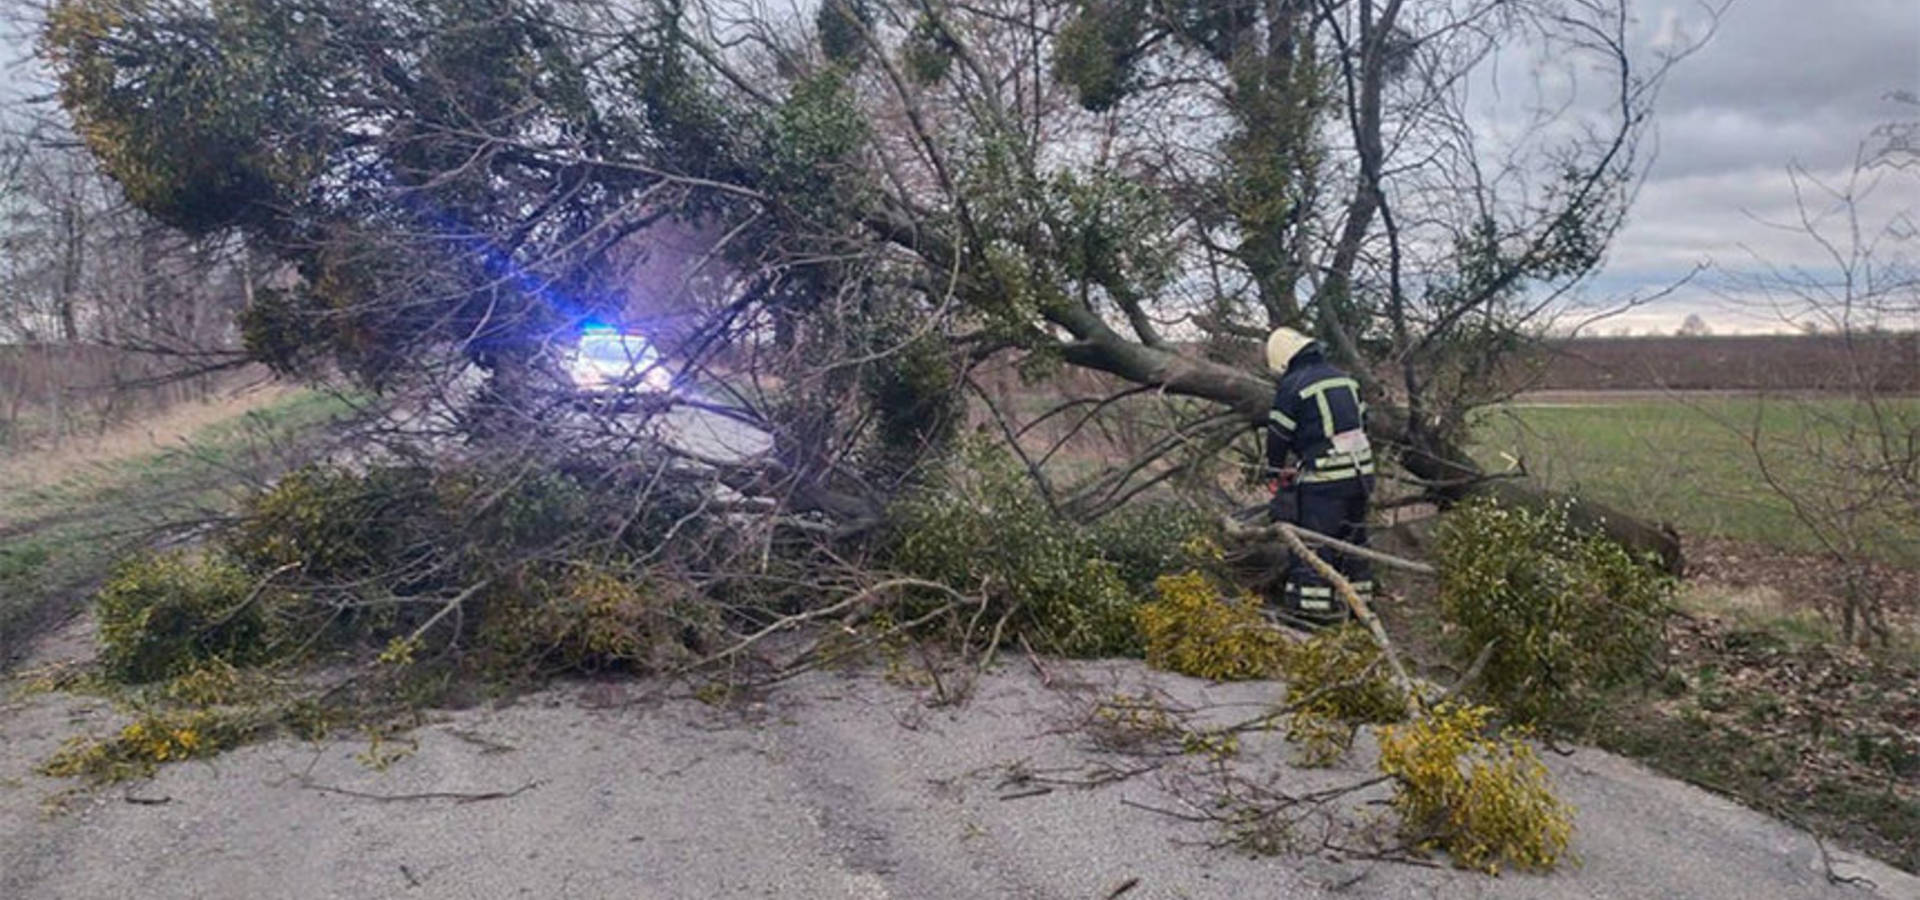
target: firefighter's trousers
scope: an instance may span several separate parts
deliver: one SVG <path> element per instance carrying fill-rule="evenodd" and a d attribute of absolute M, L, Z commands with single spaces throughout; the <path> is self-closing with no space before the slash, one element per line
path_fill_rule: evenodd
<path fill-rule="evenodd" d="M 1367 546 L 1367 517 L 1372 477 L 1357 477 L 1338 481 L 1301 483 L 1282 489 L 1282 496 L 1276 498 L 1272 512 L 1275 520 L 1287 522 L 1359 546 Z M 1305 559 L 1292 560 L 1282 591 L 1282 611 L 1309 624 L 1329 624 L 1345 621 L 1350 614 L 1345 602 L 1337 596 L 1330 583 Z M 1323 546 L 1314 548 L 1318 556 L 1349 581 L 1363 600 L 1371 602 L 1374 585 L 1370 561 Z"/>

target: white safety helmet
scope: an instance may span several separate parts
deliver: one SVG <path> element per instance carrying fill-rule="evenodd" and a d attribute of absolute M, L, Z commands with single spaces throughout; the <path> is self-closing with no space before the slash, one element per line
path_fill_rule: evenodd
<path fill-rule="evenodd" d="M 1266 343 L 1267 363 L 1272 372 L 1277 374 L 1284 373 L 1292 359 L 1314 340 L 1298 331 L 1284 326 L 1271 331 Z"/>

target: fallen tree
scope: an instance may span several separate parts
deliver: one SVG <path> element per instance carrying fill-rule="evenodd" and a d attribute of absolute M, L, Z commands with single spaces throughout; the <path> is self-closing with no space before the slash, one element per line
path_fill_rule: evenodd
<path fill-rule="evenodd" d="M 1367 424 L 1371 436 L 1400 451 L 1397 460 L 1407 473 L 1422 482 L 1423 492 L 1447 506 L 1478 496 L 1487 496 L 1509 505 L 1535 509 L 1564 508 L 1573 527 L 1601 532 L 1636 554 L 1653 557 L 1668 574 L 1681 574 L 1684 564 L 1679 535 L 1673 529 L 1583 497 L 1543 489 L 1516 479 L 1489 477 L 1464 449 L 1433 434 L 1418 439 L 1409 433 L 1407 408 L 1374 404 Z M 1263 427 L 1272 396 L 1272 382 L 1246 370 L 1143 346 L 1131 346 L 1116 335 L 1105 344 L 1070 351 L 1069 360 L 1174 393 L 1222 402 L 1240 413 L 1252 427 Z"/>
<path fill-rule="evenodd" d="M 250 353 L 290 374 L 340 373 L 395 397 L 439 397 L 475 366 L 488 381 L 457 429 L 483 436 L 547 427 L 565 383 L 557 351 L 585 320 L 643 322 L 686 374 L 719 364 L 733 374 L 702 407 L 771 433 L 776 452 L 752 465 L 697 457 L 775 513 L 822 513 L 858 533 L 914 478 L 916 459 L 957 434 L 967 374 L 983 360 L 1016 354 L 1037 378 L 1062 365 L 1109 373 L 1157 397 L 1195 398 L 1131 456 L 1048 498 L 1068 518 L 1095 519 L 1182 472 L 1221 475 L 1220 459 L 1262 421 L 1271 383 L 1253 367 L 1227 362 L 1278 324 L 1315 332 L 1364 383 L 1374 426 L 1412 485 L 1442 504 L 1487 491 L 1530 504 L 1547 500 L 1522 483 L 1489 479 L 1462 448 L 1469 410 L 1499 397 L 1490 368 L 1527 345 L 1599 263 L 1645 162 L 1638 149 L 1660 81 L 1685 50 L 1637 55 L 1626 0 L 1521 3 L 1288 0 L 1260 5 L 1094 0 L 952 4 L 927 0 L 829 0 L 801 19 L 742 0 L 478 0 L 203 3 L 60 0 L 48 13 L 42 46 L 79 135 L 136 206 L 190 234 L 237 232 L 284 267 L 241 316 Z M 1602 104 L 1545 74 L 1529 85 L 1539 103 L 1490 111 L 1512 128 L 1485 128 L 1467 90 L 1503 52 L 1582 78 L 1605 72 Z M 1678 568 L 1675 536 L 1611 510 L 1579 503 L 1574 514 Z"/>

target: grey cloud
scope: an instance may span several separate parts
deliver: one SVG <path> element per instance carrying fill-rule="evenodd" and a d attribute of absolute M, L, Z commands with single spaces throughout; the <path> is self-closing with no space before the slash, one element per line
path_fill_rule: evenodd
<path fill-rule="evenodd" d="M 1792 220 L 1798 211 L 1786 168 L 1792 162 L 1833 183 L 1843 181 L 1862 141 L 1880 123 L 1920 119 L 1920 108 L 1886 99 L 1889 92 L 1920 91 L 1920 3 L 1915 0 L 1735 0 L 1710 43 L 1674 69 L 1661 94 L 1655 120 L 1657 154 L 1628 223 L 1612 246 L 1604 272 L 1590 285 L 1589 296 L 1620 296 L 1677 279 L 1699 262 L 1712 261 L 1724 271 L 1753 271 L 1766 264 L 1821 266 L 1820 249 L 1804 237 L 1764 224 Z M 1641 329 L 1665 317 L 1676 324 L 1689 313 L 1751 322 L 1752 327 L 1771 328 L 1778 320 L 1733 308 L 1702 283 L 1655 307 L 1634 312 Z M 1648 49 L 1661 38 L 1700 34 L 1700 4 L 1686 0 L 1660 0 L 1640 6 L 1640 34 Z M 1889 179 L 1872 200 L 1875 216 L 1920 209 L 1920 171 Z M 1815 207 L 1826 201 L 1809 193 Z"/>
<path fill-rule="evenodd" d="M 1920 4 L 1910 0 L 1858 0 L 1824 5 L 1798 0 L 1739 0 L 1727 11 L 1711 41 L 1674 71 L 1660 98 L 1658 126 L 1663 152 L 1657 176 L 1683 176 L 1759 164 L 1778 166 L 1792 160 L 1815 166 L 1845 162 L 1876 124 L 1920 115 L 1920 110 L 1888 100 L 1890 92 L 1920 90 Z M 1696 34 L 1703 26 L 1699 6 L 1663 0 L 1646 11 L 1664 30 L 1691 17 Z"/>
<path fill-rule="evenodd" d="M 1659 111 L 1653 132 L 1657 156 L 1651 175 L 1662 180 L 1754 169 L 1778 170 L 1790 164 L 1823 168 L 1849 164 L 1873 127 L 1905 111 L 1891 103 L 1882 105 L 1884 118 L 1867 118 L 1835 110 L 1810 110 L 1798 117 L 1776 118 L 1736 105 L 1698 106 L 1682 111 Z"/>
<path fill-rule="evenodd" d="M 1910 0 L 1842 0 L 1838 2 L 1809 2 L 1805 0 L 1737 0 L 1725 14 L 1711 42 L 1684 63 L 1661 97 L 1663 108 L 1676 114 L 1700 108 L 1738 107 L 1764 120 L 1790 120 L 1814 111 L 1838 111 L 1866 118 L 1883 110 L 1881 97 L 1891 90 L 1920 88 L 1920 4 Z M 1697 4 L 1666 1 L 1651 5 L 1646 14 L 1654 17 L 1671 10 L 1682 19 L 1704 24 Z"/>

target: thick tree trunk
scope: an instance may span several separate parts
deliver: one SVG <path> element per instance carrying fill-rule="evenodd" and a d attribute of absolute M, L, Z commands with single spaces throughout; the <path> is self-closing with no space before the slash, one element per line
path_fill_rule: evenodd
<path fill-rule="evenodd" d="M 1667 525 L 1652 523 L 1612 507 L 1574 494 L 1549 490 L 1514 479 L 1487 478 L 1469 454 L 1454 446 L 1433 447 L 1431 437 L 1408 434 L 1406 410 L 1395 407 L 1373 408 L 1368 431 L 1403 448 L 1399 461 L 1407 473 L 1436 485 L 1430 489 L 1446 506 L 1484 495 L 1504 504 L 1531 509 L 1564 504 L 1570 521 L 1579 530 L 1601 532 L 1637 555 L 1656 557 L 1662 570 L 1677 576 L 1684 572 L 1684 560 L 1679 535 Z"/>
<path fill-rule="evenodd" d="M 1602 532 L 1634 553 L 1655 557 L 1664 571 L 1681 575 L 1684 563 L 1679 535 L 1672 530 L 1584 498 L 1509 479 L 1489 479 L 1468 454 L 1453 446 L 1433 446 L 1430 438 L 1410 436 L 1405 409 L 1382 404 L 1372 406 L 1368 428 L 1377 439 L 1400 448 L 1399 464 L 1411 475 L 1435 486 L 1430 489 L 1445 506 L 1479 496 L 1491 496 L 1503 503 L 1530 508 L 1564 503 L 1576 528 Z M 1103 371 L 1136 383 L 1162 386 L 1168 393 L 1207 399 L 1231 406 L 1257 425 L 1263 425 L 1272 399 L 1273 382 L 1248 372 L 1175 352 L 1118 340 L 1095 339 L 1069 344 L 1064 355 L 1069 363 Z"/>
<path fill-rule="evenodd" d="M 1566 503 L 1572 520 L 1579 527 L 1600 530 L 1635 553 L 1655 556 L 1667 572 L 1681 574 L 1683 562 L 1679 537 L 1673 531 L 1578 497 L 1509 480 L 1489 479 L 1469 455 L 1451 446 L 1433 446 L 1430 436 L 1413 434 L 1406 410 L 1377 403 L 1372 406 L 1368 430 L 1378 438 L 1401 449 L 1400 464 L 1411 475 L 1439 486 L 1432 490 L 1446 505 L 1487 493 L 1511 504 L 1530 507 Z M 1068 304 L 1042 310 L 1049 322 L 1074 336 L 1060 347 L 1064 360 L 1070 364 L 1115 375 L 1132 383 L 1160 388 L 1169 394 L 1210 400 L 1232 407 L 1256 427 L 1264 427 L 1272 399 L 1273 382 L 1262 374 L 1126 339 L 1088 308 Z M 915 228 L 906 216 L 879 215 L 867 223 L 883 237 L 934 262 L 937 271 L 946 271 L 945 261 L 954 259 L 954 248 L 934 232 Z M 976 285 L 971 287 L 991 294 L 993 285 Z"/>
<path fill-rule="evenodd" d="M 1567 503 L 1569 519 L 1577 529 L 1603 532 L 1633 553 L 1655 557 L 1663 571 L 1675 576 L 1684 575 L 1684 558 L 1680 535 L 1670 526 L 1638 518 L 1607 505 L 1572 494 L 1545 490 L 1514 480 L 1497 480 L 1480 484 L 1474 493 L 1491 495 L 1503 503 L 1518 506 L 1537 507 L 1552 503 Z"/>

